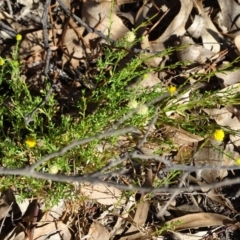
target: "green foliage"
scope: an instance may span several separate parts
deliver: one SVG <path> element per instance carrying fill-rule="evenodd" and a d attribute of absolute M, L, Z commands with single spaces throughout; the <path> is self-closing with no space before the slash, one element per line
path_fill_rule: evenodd
<path fill-rule="evenodd" d="M 175 227 L 180 226 L 184 224 L 183 222 L 178 220 L 179 221 L 173 221 L 170 223 L 165 223 L 161 228 L 157 228 L 156 233 L 157 236 L 161 236 L 164 232 L 170 231 L 174 231 L 175 229 Z"/>
<path fill-rule="evenodd" d="M 113 46 L 105 44 L 102 49 L 104 58 L 99 58 L 97 63 L 98 73 L 95 79 L 97 87 L 92 90 L 89 97 L 84 89 L 79 101 L 76 105 L 79 114 L 76 118 L 69 115 L 59 114 L 59 104 L 56 97 L 52 92 L 44 105 L 38 107 L 49 92 L 51 84 L 47 83 L 40 93 L 34 95 L 27 83 L 25 76 L 21 75 L 23 66 L 18 57 L 18 41 L 12 53 L 12 58 L 0 58 L 0 114 L 0 151 L 1 157 L 0 162 L 2 167 L 11 168 L 20 168 L 35 163 L 45 155 L 58 150 L 75 140 L 93 136 L 108 130 L 120 119 L 132 110 L 129 104 L 133 99 L 138 106 L 144 106 L 146 111 L 139 111 L 121 124 L 121 127 L 130 126 L 135 126 L 144 132 L 144 128 L 154 116 L 155 106 L 148 106 L 144 105 L 169 91 L 167 87 L 159 86 L 150 89 L 142 89 L 139 84 L 132 88 L 128 85 L 133 82 L 141 82 L 150 72 L 159 72 L 176 68 L 185 64 L 180 62 L 164 67 L 146 67 L 145 63 L 152 58 L 170 55 L 182 48 L 170 48 L 156 55 L 132 54 L 128 48 L 141 39 L 137 39 L 132 42 L 126 42 L 126 39 L 122 39 Z M 224 98 L 209 92 L 201 93 L 195 90 L 190 97 L 190 101 L 185 104 L 178 104 L 177 98 L 187 91 L 180 87 L 177 91 L 178 95 L 173 94 L 159 103 L 157 126 L 166 124 L 182 128 L 192 133 L 204 136 L 213 132 L 215 126 L 201 110 L 205 107 L 214 107 L 216 103 L 225 105 L 236 102 L 236 95 L 231 94 L 231 89 Z M 39 171 L 53 173 L 53 169 L 59 173 L 68 175 L 93 173 L 105 166 L 109 159 L 119 156 L 122 150 L 114 146 L 117 140 L 116 136 L 101 140 L 96 140 L 84 145 L 75 148 L 69 151 L 61 157 L 57 157 L 43 164 L 36 169 Z M 1 178 L 0 188 L 15 186 L 21 198 L 44 197 L 52 203 L 62 198 L 72 198 L 73 185 L 41 180 L 20 176 L 7 176 Z M 162 154 L 166 151 L 174 150 L 174 146 L 167 140 L 161 141 L 157 138 L 149 137 L 150 143 L 159 145 L 157 152 Z M 155 182 L 156 187 L 173 182 L 180 173 L 172 171 L 164 181 Z M 167 111 L 177 111 L 180 119 L 172 119 L 166 116 Z M 111 146 L 104 152 L 99 151 L 97 147 L 107 143 Z M 26 124 L 26 119 L 30 116 L 34 109 L 37 109 L 30 124 Z M 29 137 L 34 138 L 37 142 L 31 146 L 26 142 Z M 129 151 L 136 143 L 129 135 Z M 125 64 L 124 62 L 129 54 L 133 57 Z M 162 148 L 163 144 L 168 145 L 170 149 Z M 204 126 L 198 122 L 205 122 Z M 93 104 L 95 108 L 89 109 Z"/>

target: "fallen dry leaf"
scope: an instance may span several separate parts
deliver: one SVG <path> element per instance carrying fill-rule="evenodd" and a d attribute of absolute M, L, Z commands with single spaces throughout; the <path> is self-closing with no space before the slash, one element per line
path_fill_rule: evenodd
<path fill-rule="evenodd" d="M 71 234 L 68 228 L 65 224 L 61 222 L 56 222 L 58 223 L 53 222 L 46 224 L 46 222 L 39 222 L 34 232 L 34 240 L 45 240 L 46 238 L 50 240 L 71 240 Z"/>
<path fill-rule="evenodd" d="M 218 14 L 221 14 L 221 25 L 218 26 L 222 28 L 224 27 L 225 32 L 230 33 L 234 36 L 236 36 L 239 34 L 239 30 L 237 26 L 239 26 L 240 22 L 239 16 L 240 6 L 236 1 L 232 0 L 230 0 L 227 2 L 224 0 L 218 0 L 219 5 L 221 9 L 221 12 Z"/>
<path fill-rule="evenodd" d="M 183 224 L 178 224 L 175 226 L 175 230 L 180 230 L 196 228 L 203 227 L 216 226 L 220 225 L 224 225 L 233 224 L 234 222 L 233 220 L 225 216 L 219 214 L 211 213 L 204 213 L 200 212 L 202 213 L 189 214 L 181 217 L 179 217 L 165 223 L 170 224 L 174 222 L 183 222 Z"/>
<path fill-rule="evenodd" d="M 87 1 L 82 4 L 82 17 L 83 21 L 91 27 L 96 29 L 100 31 L 104 34 L 107 35 L 110 27 L 115 31 L 110 31 L 110 37 L 115 40 L 119 39 L 124 37 L 125 35 L 129 30 L 123 23 L 121 19 L 113 12 L 115 11 L 111 11 L 111 7 L 112 3 L 110 2 L 105 2 L 99 3 Z"/>
<path fill-rule="evenodd" d="M 141 229 L 143 228 L 147 218 L 149 210 L 150 205 L 150 201 L 149 199 L 145 199 L 146 195 L 148 198 L 148 194 L 143 194 L 140 199 L 140 202 L 138 203 L 136 211 L 133 220 L 130 222 L 132 223 L 131 226 L 121 238 L 121 240 L 134 240 L 138 238 L 138 237 L 142 235 L 141 233 Z M 143 185 L 143 187 L 152 187 L 152 170 L 150 167 L 147 171 L 146 175 L 146 179 Z"/>
<path fill-rule="evenodd" d="M 187 30 L 188 34 L 192 37 L 196 39 L 198 39 L 200 37 L 204 27 L 204 18 L 200 15 L 195 15 L 192 23 L 188 29 Z"/>
<path fill-rule="evenodd" d="M 104 240 L 109 240 L 110 235 L 107 229 L 100 223 L 96 221 L 93 221 L 89 229 L 89 231 L 86 237 L 87 237 L 87 239 L 91 240 L 95 240 L 99 239 Z"/>
<path fill-rule="evenodd" d="M 185 25 L 187 21 L 188 17 L 192 10 L 193 6 L 193 1 L 191 0 L 180 0 L 181 4 L 181 7 L 179 12 L 177 15 L 170 24 L 165 31 L 156 41 L 157 42 L 164 42 L 174 35 L 177 36 L 183 36 L 186 32 Z"/>
<path fill-rule="evenodd" d="M 4 239 L 5 240 L 26 240 L 26 233 L 25 233 L 23 225 L 19 225 L 21 224 L 17 225 Z"/>
<path fill-rule="evenodd" d="M 204 240 L 204 235 L 206 235 L 207 231 L 199 232 L 198 233 L 194 235 L 195 234 L 184 234 L 182 233 L 169 230 L 168 233 L 169 231 L 169 235 L 173 238 L 171 239 L 178 240 L 198 240 L 203 238 Z"/>
<path fill-rule="evenodd" d="M 122 234 L 127 224 L 128 224 L 127 219 L 128 218 L 131 207 L 136 203 L 135 198 L 134 196 L 131 196 L 128 201 L 126 205 L 122 207 L 124 208 L 122 213 L 121 216 L 119 216 L 116 223 L 113 228 L 113 229 L 110 233 L 110 237 L 114 237 L 112 236 Z"/>
<path fill-rule="evenodd" d="M 231 70 L 227 71 L 227 70 L 223 72 L 216 72 L 215 75 L 216 75 L 221 86 L 224 87 L 231 86 L 231 85 L 239 83 L 240 77 L 240 69 L 236 69 L 233 71 L 229 71 Z M 221 69 L 223 67 L 222 65 Z"/>
<path fill-rule="evenodd" d="M 191 38 L 187 36 L 183 36 L 179 44 L 181 46 L 187 46 L 182 50 L 177 52 L 178 59 L 181 61 L 189 61 L 190 63 L 190 64 L 198 62 L 198 63 L 202 63 L 206 62 L 207 59 L 209 59 L 215 55 L 215 53 L 208 49 L 207 49 L 200 45 L 195 44 L 195 43 Z"/>
<path fill-rule="evenodd" d="M 165 128 L 164 135 L 168 138 L 172 140 L 173 142 L 174 143 L 181 146 L 182 145 L 188 145 L 192 143 L 196 143 L 203 140 L 204 138 L 200 136 L 193 134 L 190 133 L 185 130 L 180 128 L 176 128 L 172 126 L 165 125 L 164 128 Z"/>
<path fill-rule="evenodd" d="M 240 35 L 237 35 L 234 39 L 235 46 L 237 47 L 237 54 L 240 55 Z"/>
<path fill-rule="evenodd" d="M 203 3 L 202 0 L 195 0 L 194 3 L 195 8 L 196 8 L 201 16 L 203 16 L 204 20 L 204 28 L 202 29 L 201 36 L 203 44 L 206 49 L 210 50 L 215 53 L 218 53 L 220 50 L 220 44 L 218 31 L 217 29 L 210 18 L 208 14 L 203 7 Z"/>
<path fill-rule="evenodd" d="M 90 199 L 94 200 L 101 204 L 106 205 L 112 205 L 117 204 L 121 205 L 125 203 L 125 199 L 121 197 L 122 192 L 118 189 L 114 187 L 110 186 L 108 186 L 105 184 L 98 183 L 98 184 L 85 183 L 81 188 L 81 194 L 82 194 L 86 196 Z"/>

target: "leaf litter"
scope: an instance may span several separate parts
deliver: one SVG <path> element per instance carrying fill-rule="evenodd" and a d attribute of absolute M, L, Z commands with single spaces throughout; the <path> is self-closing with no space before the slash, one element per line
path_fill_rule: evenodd
<path fill-rule="evenodd" d="M 214 107 L 202 109 L 210 119 L 229 133 L 224 142 L 219 143 L 206 136 L 184 130 L 181 126 L 177 127 L 165 124 L 156 124 L 151 134 L 151 138 L 168 139 L 172 145 L 168 153 L 174 164 L 180 164 L 187 161 L 191 173 L 184 184 L 190 190 L 178 194 L 172 200 L 170 192 L 139 193 L 135 191 L 131 197 L 124 196 L 125 192 L 115 187 L 100 183 L 76 186 L 83 200 L 68 202 L 63 200 L 49 210 L 44 210 L 44 203 L 34 200 L 27 201 L 24 207 L 17 203 L 12 188 L 2 191 L 0 210 L 1 229 L 0 233 L 1 239 L 12 240 L 25 239 L 159 239 L 162 235 L 171 239 L 238 239 L 233 234 L 240 234 L 238 226 L 239 194 L 237 187 L 230 194 L 228 187 L 216 188 L 209 185 L 235 176 L 238 172 L 231 169 L 235 160 L 239 158 L 239 126 L 239 111 L 237 102 L 226 106 L 217 100 Z M 113 43 L 122 38 L 131 30 L 137 28 L 136 35 L 142 38 L 138 47 L 147 59 L 145 63 L 147 67 L 167 67 L 167 64 L 178 61 L 187 62 L 184 67 L 159 73 L 153 71 L 139 85 L 143 88 L 152 89 L 157 86 L 163 88 L 173 83 L 178 86 L 190 79 L 187 91 L 166 103 L 166 116 L 176 121 L 185 115 L 182 107 L 191 105 L 193 91 L 211 89 L 212 97 L 224 99 L 230 90 L 238 98 L 239 77 L 238 61 L 233 67 L 227 64 L 239 57 L 239 37 L 238 20 L 239 4 L 235 0 L 223 1 L 180 0 L 176 1 L 147 1 L 120 0 L 115 2 L 107 1 L 81 1 L 81 9 L 73 2 L 63 1 L 67 8 L 84 22 L 83 26 L 68 16 L 59 1 L 51 3 L 47 25 L 48 31 L 47 41 L 52 52 L 48 73 L 57 82 L 58 101 L 64 100 L 71 107 L 80 97 L 73 99 L 69 96 L 80 96 L 82 89 L 94 89 L 94 83 L 78 79 L 79 61 L 87 68 L 87 79 L 93 78 L 89 64 L 102 56 L 102 45 L 107 43 L 103 35 L 110 37 Z M 9 1 L 1 1 L 0 24 L 1 55 L 8 55 L 12 45 L 6 42 L 20 32 L 24 36 L 19 47 L 19 57 L 24 64 L 24 73 L 27 81 L 32 88 L 39 92 L 46 83 L 46 78 L 42 77 L 47 55 L 41 20 L 44 4 L 40 1 L 16 1 L 15 5 Z M 177 186 L 181 178 L 177 174 L 172 178 L 171 174 L 164 169 L 161 161 L 154 161 L 150 158 L 141 164 L 137 161 L 132 162 L 132 176 L 109 177 L 109 182 L 115 181 L 128 185 L 137 175 L 142 187 L 153 188 L 154 184 L 167 187 Z M 176 46 L 183 48 L 175 54 L 150 58 L 154 54 Z M 178 209 L 185 204 L 200 212 L 188 214 Z M 205 82 L 201 83 L 201 75 L 211 71 L 215 73 Z M 166 203 L 169 207 L 162 215 L 158 215 L 156 209 L 162 209 Z M 143 149 L 156 149 L 154 145 L 145 141 Z M 191 190 L 191 183 L 201 186 L 199 191 Z M 129 50 L 129 59 L 123 61 L 122 66 L 126 66 L 132 57 Z M 70 79 L 77 79 L 74 84 L 65 83 Z M 197 230 L 198 237 L 195 237 L 193 229 Z M 56 58 L 58 58 L 58 65 L 53 65 Z M 86 33 L 86 26 L 92 30 Z M 217 94 L 213 91 L 218 88 L 220 90 Z M 131 83 L 132 88 L 139 86 Z M 171 110 L 172 105 L 179 106 Z M 74 114 L 71 109 L 67 114 Z M 167 177 L 171 183 L 164 181 Z M 111 24 L 111 33 L 108 32 Z M 155 153 L 151 150 L 149 155 Z M 227 168 L 220 169 L 223 165 Z"/>

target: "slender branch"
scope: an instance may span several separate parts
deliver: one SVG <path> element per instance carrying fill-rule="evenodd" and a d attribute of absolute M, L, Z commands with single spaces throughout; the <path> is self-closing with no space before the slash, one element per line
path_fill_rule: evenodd
<path fill-rule="evenodd" d="M 79 182 L 85 183 L 83 182 L 98 183 L 103 183 L 109 186 L 113 186 L 120 189 L 125 190 L 133 190 L 142 193 L 151 193 L 155 194 L 162 193 L 173 193 L 180 190 L 181 192 L 185 191 L 189 192 L 198 191 L 202 189 L 203 187 L 214 188 L 225 187 L 223 186 L 239 184 L 240 180 L 240 177 L 233 179 L 226 179 L 220 182 L 202 185 L 203 186 L 196 186 L 180 187 L 182 188 L 176 187 L 164 187 L 154 188 L 156 189 L 151 188 L 139 187 L 131 185 L 126 186 L 111 182 L 106 182 L 96 177 L 92 177 L 92 175 L 91 174 L 82 176 L 74 176 L 58 175 L 54 175 L 46 173 L 38 172 L 34 171 L 30 171 L 30 167 L 24 167 L 26 168 L 18 169 L 0 169 L 0 174 L 3 175 L 16 175 L 27 176 L 31 177 L 60 182 L 69 182 L 67 183 L 75 182 Z"/>
<path fill-rule="evenodd" d="M 68 145 L 64 147 L 60 150 L 52 153 L 44 157 L 40 160 L 34 164 L 30 167 L 30 171 L 33 172 L 35 168 L 39 166 L 45 162 L 55 157 L 61 156 L 69 150 L 77 146 L 85 144 L 94 140 L 100 139 L 111 136 L 125 134 L 129 132 L 137 131 L 135 127 L 128 127 L 126 128 L 125 128 L 117 130 L 113 130 L 91 137 L 85 139 L 79 140 L 74 141 Z"/>

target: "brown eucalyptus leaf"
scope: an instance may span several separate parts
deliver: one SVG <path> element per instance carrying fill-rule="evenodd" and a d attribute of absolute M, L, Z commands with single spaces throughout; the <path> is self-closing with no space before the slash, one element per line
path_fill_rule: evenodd
<path fill-rule="evenodd" d="M 167 221 L 166 224 L 171 224 L 174 222 L 183 222 L 183 224 L 177 225 L 175 226 L 175 230 L 180 230 L 196 228 L 202 227 L 215 226 L 232 224 L 235 222 L 234 221 L 227 217 L 219 214 L 213 213 L 205 213 L 201 212 L 201 213 L 190 214 L 180 217 L 174 219 L 170 221 Z"/>
<path fill-rule="evenodd" d="M 181 7 L 179 12 L 164 32 L 156 41 L 159 42 L 164 42 L 174 35 L 179 36 L 183 36 L 186 32 L 185 25 L 192 10 L 193 6 L 193 1 L 191 0 L 180 0 L 181 4 Z"/>
<path fill-rule="evenodd" d="M 63 199 L 62 199 L 58 201 L 57 205 L 54 205 L 50 210 L 46 211 L 41 220 L 42 221 L 54 221 L 59 220 L 66 208 L 65 203 Z"/>
<path fill-rule="evenodd" d="M 238 4 L 237 1 L 231 0 L 226 1 L 224 0 L 218 0 L 219 5 L 221 9 L 222 21 L 221 21 L 223 26 L 227 29 L 227 32 L 233 34 L 233 36 L 237 36 L 239 34 L 239 30 L 238 26 L 240 25 L 240 20 L 239 16 L 240 8 L 239 2 Z"/>
<path fill-rule="evenodd" d="M 187 30 L 188 34 L 192 37 L 197 39 L 198 38 L 201 36 L 202 31 L 204 27 L 204 18 L 200 15 L 195 15 L 195 16 L 192 23 L 188 29 Z"/>
<path fill-rule="evenodd" d="M 216 72 L 215 75 L 216 75 L 218 79 L 220 84 L 224 87 L 226 87 L 234 84 L 239 83 L 240 79 L 240 69 L 236 69 L 233 71 L 228 71 L 220 72 Z"/>
<path fill-rule="evenodd" d="M 207 197 L 216 202 L 217 202 L 223 206 L 230 209 L 231 211 L 236 212 L 231 204 L 224 196 L 217 193 L 215 189 L 213 189 L 207 184 L 202 182 L 196 178 L 190 175 L 189 177 L 189 181 L 191 182 L 199 185 L 202 191 L 202 192 L 207 194 Z"/>
<path fill-rule="evenodd" d="M 124 37 L 125 35 L 129 30 L 123 23 L 121 19 L 111 10 L 111 7 L 112 3 L 110 2 L 105 2 L 99 3 L 87 1 L 82 4 L 82 20 L 91 27 L 96 29 L 100 31 L 104 34 L 107 35 L 109 30 L 111 30 L 110 33 L 110 37 L 115 40 L 119 39 Z"/>
<path fill-rule="evenodd" d="M 8 235 L 3 239 L 6 240 L 26 240 L 26 235 L 25 230 L 23 225 L 18 224 L 12 231 L 8 233 Z"/>
<path fill-rule="evenodd" d="M 139 236 L 139 232 L 141 228 L 142 227 L 143 227 L 146 221 L 148 214 L 148 213 L 150 206 L 150 200 L 147 199 L 146 201 L 145 196 L 148 196 L 148 194 L 143 194 L 140 199 L 140 202 L 138 203 L 136 211 L 134 217 L 132 221 L 132 225 L 131 226 L 126 232 L 121 239 L 122 240 L 133 240 L 138 238 Z M 152 177 L 153 179 L 152 173 L 152 169 L 150 168 L 148 168 L 145 181 L 143 185 L 143 187 L 152 187 Z"/>
<path fill-rule="evenodd" d="M 151 10 L 153 5 L 152 2 L 148 2 L 148 3 L 143 4 L 139 9 L 136 15 L 135 20 L 135 26 L 139 26 L 148 19 L 152 17 L 153 17 L 154 14 L 150 15 L 150 10 Z M 143 36 L 143 34 L 146 30 L 146 26 L 144 25 L 137 29 L 136 34 L 138 38 Z"/>
<path fill-rule="evenodd" d="M 103 240 L 109 240 L 110 235 L 107 229 L 100 223 L 96 221 L 93 221 L 89 229 L 89 231 L 87 235 L 87 239 L 92 240 L 100 239 Z"/>
<path fill-rule="evenodd" d="M 26 26 L 15 20 L 14 16 L 13 16 L 4 11 L 0 11 L 0 20 L 6 22 L 4 23 L 10 27 L 8 28 L 12 28 L 15 33 L 18 33 L 24 31 L 28 31 L 32 30 L 36 28 L 37 27 L 32 24 L 28 24 L 30 25 Z M 7 32 L 3 31 L 2 30 L 3 35 L 8 35 Z M 10 37 L 5 37 L 8 38 L 13 38 L 13 36 L 8 36 Z"/>
<path fill-rule="evenodd" d="M 126 205 L 122 207 L 124 208 L 122 214 L 121 212 L 121 216 L 119 216 L 116 223 L 113 228 L 113 229 L 110 233 L 110 237 L 121 234 L 123 232 L 125 228 L 128 223 L 127 219 L 129 215 L 130 211 L 130 210 L 132 207 L 136 202 L 135 197 L 131 195 Z"/>
<path fill-rule="evenodd" d="M 125 199 L 123 198 L 121 198 L 122 192 L 118 189 L 114 187 L 99 183 L 97 184 L 85 183 L 81 188 L 81 194 L 82 194 L 86 196 L 90 199 L 94 200 L 100 203 L 101 204 L 106 205 L 119 204 L 121 205 L 125 203 Z"/>
<path fill-rule="evenodd" d="M 34 234 L 34 239 L 39 240 L 45 240 L 47 235 L 48 237 L 49 235 L 48 239 L 51 240 L 70 240 L 72 239 L 71 234 L 66 224 L 65 224 L 61 222 L 53 222 L 45 224 L 47 223 L 45 222 L 39 222 L 39 223 L 35 229 Z"/>
<path fill-rule="evenodd" d="M 236 45 L 237 48 L 237 52 L 239 56 L 240 54 L 240 34 L 238 35 L 234 38 L 235 47 Z"/>
<path fill-rule="evenodd" d="M 7 216 L 10 211 L 11 211 L 11 213 L 13 221 L 20 218 L 22 215 L 21 211 L 18 204 L 17 204 L 15 196 L 12 189 L 10 188 L 9 188 L 5 190 L 1 193 L 0 204 L 0 219 L 1 219 Z"/>
<path fill-rule="evenodd" d="M 204 47 L 209 50 L 215 53 L 218 53 L 220 50 L 220 46 L 219 41 L 220 43 L 218 31 L 217 29 L 210 18 L 208 13 L 205 10 L 203 6 L 203 1 L 201 0 L 195 0 L 194 3 L 195 8 L 197 9 L 199 14 L 204 17 L 204 27 L 202 30 L 201 36 Z"/>
<path fill-rule="evenodd" d="M 163 44 L 155 41 L 149 41 L 148 36 L 143 35 L 145 36 L 144 37 L 141 41 L 141 48 L 144 50 L 149 50 L 154 52 L 157 51 L 163 51 L 165 48 Z M 147 60 L 145 62 L 148 66 L 157 67 L 162 63 L 163 59 L 162 57 L 156 57 L 156 56 L 152 58 L 150 57 L 154 55 L 153 53 L 143 53 L 145 54 L 140 55 Z M 167 56 L 164 57 L 167 59 Z"/>
<path fill-rule="evenodd" d="M 158 78 L 157 74 L 155 74 L 151 72 L 149 72 L 149 73 L 138 78 L 140 79 L 132 84 L 130 84 L 129 88 L 134 89 L 139 88 L 140 90 L 142 89 L 146 90 L 147 89 L 151 89 L 156 85 L 161 83 L 160 79 Z"/>
<path fill-rule="evenodd" d="M 196 143 L 203 140 L 204 138 L 200 136 L 193 134 L 192 134 L 185 130 L 180 128 L 176 128 L 172 126 L 165 125 L 164 127 L 165 127 L 164 135 L 168 138 L 170 138 L 173 142 L 174 143 L 180 145 L 188 145 L 192 143 Z"/>
<path fill-rule="evenodd" d="M 236 116 L 232 118 L 232 113 L 230 113 L 226 107 L 224 107 L 220 109 L 204 109 L 204 111 L 210 115 L 210 117 L 216 121 L 218 125 L 223 126 L 227 126 L 231 128 L 233 130 L 239 130 L 240 128 L 240 123 Z"/>
<path fill-rule="evenodd" d="M 179 45 L 183 46 L 187 46 L 182 50 L 177 52 L 178 59 L 182 61 L 188 61 L 191 63 L 196 63 L 194 62 L 202 63 L 206 62 L 207 59 L 209 59 L 215 55 L 215 53 L 211 51 L 200 45 L 195 44 L 195 43 L 191 38 L 187 36 L 183 36 L 180 41 Z"/>
<path fill-rule="evenodd" d="M 26 57 L 42 51 L 44 47 L 43 41 L 42 30 L 37 30 L 39 31 L 36 31 L 26 34 L 24 38 L 20 43 L 19 48 L 19 55 L 20 59 L 25 59 Z M 53 46 L 52 41 L 52 31 L 49 31 L 48 36 L 49 43 L 50 47 Z M 61 32 L 63 30 L 59 30 L 58 33 L 59 31 Z"/>
<path fill-rule="evenodd" d="M 205 230 L 204 232 L 198 232 L 198 233 L 194 235 L 195 234 L 185 234 L 178 232 L 172 231 L 170 230 L 168 235 L 172 238 L 170 239 L 179 240 L 198 240 L 204 238 L 204 234 L 205 236 L 206 234 Z"/>

